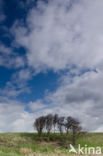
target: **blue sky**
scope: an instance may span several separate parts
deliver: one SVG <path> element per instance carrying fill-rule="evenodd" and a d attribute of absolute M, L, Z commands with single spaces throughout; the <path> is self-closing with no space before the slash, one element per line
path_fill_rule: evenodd
<path fill-rule="evenodd" d="M 19 4 L 17 0 L 14 1 L 14 0 L 10 2 L 5 0 L 5 2 L 3 2 L 3 8 L 5 16 L 6 16 L 4 21 L 1 22 L 1 27 L 0 32 L 1 36 L 0 37 L 1 43 L 8 47 L 13 47 L 13 49 L 18 56 L 22 56 L 25 57 L 25 55 L 26 51 L 24 47 L 21 46 L 17 48 L 18 47 L 12 46 L 13 38 L 13 36 L 6 31 L 8 31 L 7 29 L 11 28 L 14 23 L 17 19 L 25 21 L 25 20 L 27 13 L 31 7 L 35 7 L 36 5 L 36 1 L 32 2 L 26 6 L 25 7 L 21 6 L 21 2 L 22 3 L 25 5 L 26 5 L 26 1 L 21 1 Z M 43 98 L 44 95 L 46 90 L 50 90 L 52 91 L 56 89 L 57 83 L 57 79 L 59 75 L 60 74 L 55 73 L 51 70 L 45 73 L 39 73 L 33 77 L 29 78 L 31 79 L 27 84 L 30 89 L 30 93 L 23 93 L 17 97 L 20 100 L 25 103 L 26 103 L 31 100 L 36 100 L 39 98 Z M 12 66 L 9 68 L 2 66 L 0 66 L 0 74 L 1 72 L 0 81 L 1 85 L 0 86 L 2 88 L 4 88 L 7 82 L 12 80 L 11 79 L 12 75 L 16 72 L 18 72 L 23 68 L 15 68 Z M 27 65 L 25 65 L 24 69 L 28 68 L 27 67 Z"/>
<path fill-rule="evenodd" d="M 0 132 L 34 131 L 32 126 L 35 118 L 41 115 L 51 113 L 56 113 L 64 115 L 73 116 L 79 119 L 84 129 L 91 131 L 103 131 L 103 124 L 101 120 L 103 117 L 102 113 L 103 109 L 103 86 L 102 88 L 103 80 L 103 21 L 102 17 L 103 13 L 103 1 L 93 0 L 63 0 L 65 1 L 59 0 L 48 1 L 42 0 L 19 0 L 21 1 L 13 0 L 10 1 L 6 0 L 0 0 L 0 117 Z M 22 127 L 18 127 L 21 123 Z"/>

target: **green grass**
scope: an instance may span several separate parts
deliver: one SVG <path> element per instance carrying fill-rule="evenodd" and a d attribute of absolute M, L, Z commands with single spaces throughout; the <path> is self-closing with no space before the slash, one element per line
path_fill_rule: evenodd
<path fill-rule="evenodd" d="M 71 142 L 71 135 L 68 135 L 68 136 L 65 134 L 62 135 L 58 134 L 51 134 L 48 142 L 47 134 L 42 134 L 44 135 L 40 138 L 38 138 L 38 135 L 33 133 L 6 133 L 4 134 L 0 134 L 0 156 L 40 156 L 46 156 L 46 154 L 54 156 L 57 155 L 64 156 L 69 155 L 69 148 L 68 150 L 69 145 Z M 78 137 L 78 138 L 76 142 L 76 148 L 78 144 L 81 144 L 81 146 L 85 146 L 85 144 L 89 147 L 95 147 L 100 146 L 102 149 L 102 154 L 103 152 L 103 134 L 97 133 L 96 133 L 86 134 Z"/>

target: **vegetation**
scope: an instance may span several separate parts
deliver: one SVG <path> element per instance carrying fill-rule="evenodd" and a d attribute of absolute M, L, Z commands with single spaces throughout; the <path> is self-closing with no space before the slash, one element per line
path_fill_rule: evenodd
<path fill-rule="evenodd" d="M 34 125 L 34 127 L 38 133 L 10 133 L 0 134 L 0 156 L 67 156 L 74 155 L 69 153 L 70 146 L 68 145 L 72 144 L 76 146 L 74 147 L 77 148 L 79 143 L 84 148 L 86 144 L 89 147 L 97 147 L 97 146 L 101 147 L 101 148 L 103 152 L 103 134 L 95 133 L 88 133 L 81 131 L 82 129 L 80 125 L 79 121 L 78 121 L 72 117 L 68 116 L 68 117 L 61 116 L 49 114 L 48 115 L 39 117 L 35 120 Z"/>
<path fill-rule="evenodd" d="M 42 116 L 36 119 L 34 123 L 34 127 L 37 131 L 38 132 L 38 136 L 41 137 L 44 131 L 44 133 L 47 133 L 48 139 L 49 141 L 50 136 L 50 132 L 53 132 L 53 128 L 54 128 L 54 132 L 55 134 L 55 130 L 61 134 L 62 136 L 64 131 L 65 134 L 66 132 L 66 137 L 68 138 L 67 136 L 69 132 L 72 136 L 72 144 L 75 145 L 76 139 L 81 133 L 82 127 L 81 127 L 79 122 L 78 120 L 74 118 L 69 116 L 67 117 L 62 116 L 58 116 L 58 114 L 52 115 L 53 114 L 49 114 L 45 116 Z M 65 143 L 65 139 L 64 137 L 64 141 Z"/>
<path fill-rule="evenodd" d="M 68 155 L 70 156 L 69 151 L 69 145 L 71 136 L 72 135 L 68 134 L 68 138 L 69 138 L 67 142 L 65 140 L 65 145 L 62 141 L 64 138 L 65 137 L 66 139 L 67 135 L 65 134 L 61 135 L 58 133 L 50 133 L 50 138 L 49 142 L 47 142 L 48 138 L 47 134 L 43 134 L 42 136 L 42 140 L 39 140 L 38 135 L 33 133 L 8 133 L 4 134 L 0 134 L 0 156 L 68 156 Z M 93 147 L 100 146 L 102 149 L 102 154 L 103 152 L 103 134 L 96 133 L 92 133 L 92 134 L 87 133 L 84 135 L 80 135 L 76 141 L 76 146 L 75 144 L 76 148 L 78 144 L 81 144 L 81 146 L 85 146 L 85 144 L 86 144 L 91 147 L 92 145 Z"/>

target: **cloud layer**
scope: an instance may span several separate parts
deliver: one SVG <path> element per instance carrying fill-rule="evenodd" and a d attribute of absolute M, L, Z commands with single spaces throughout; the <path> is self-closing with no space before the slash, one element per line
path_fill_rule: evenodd
<path fill-rule="evenodd" d="M 103 1 L 101 0 L 99 2 L 96 0 L 93 1 L 87 0 L 80 1 L 82 0 L 75 1 L 65 0 L 63 1 L 59 0 L 53 1 L 46 3 L 42 1 L 38 1 L 37 7 L 30 10 L 27 17 L 27 27 L 23 27 L 17 24 L 15 26 L 13 33 L 15 32 L 16 37 L 16 41 L 19 45 L 24 46 L 27 50 L 27 54 L 28 64 L 32 66 L 37 70 L 43 70 L 43 68 L 48 69 L 52 69 L 56 71 L 67 68 L 75 64 L 79 68 L 92 68 L 90 69 L 98 68 L 102 68 L 103 63 L 103 56 L 102 52 L 103 46 L 103 21 L 102 17 L 103 11 Z"/>
<path fill-rule="evenodd" d="M 12 77 L 12 83 L 8 82 L 4 90 L 1 91 L 4 97 L 9 91 L 8 96 L 16 96 L 23 92 L 27 86 L 26 81 L 30 80 L 33 76 L 40 72 L 52 70 L 57 73 L 61 71 L 66 71 L 66 74 L 63 75 L 61 74 L 58 87 L 54 92 L 47 93 L 43 99 L 39 99 L 35 101 L 31 101 L 24 106 L 21 102 L 12 101 L 0 102 L 1 117 L 0 121 L 1 125 L 1 131 L 17 131 L 33 131 L 32 124 L 35 118 L 40 115 L 50 113 L 57 113 L 67 115 L 71 115 L 79 118 L 84 128 L 91 131 L 103 131 L 103 114 L 102 116 L 103 108 L 103 41 L 103 0 L 72 0 L 56 0 L 48 1 L 48 3 L 39 0 L 36 6 L 29 10 L 27 17 L 25 26 L 21 21 L 15 21 L 15 22 L 10 31 L 14 36 L 15 40 L 12 44 L 17 47 L 23 46 L 26 50 L 26 56 L 27 63 L 20 55 L 15 55 L 12 48 L 8 48 L 1 44 L 0 57 L 0 65 L 11 68 L 13 67 L 21 69 L 15 73 Z M 18 86 L 20 90 L 14 87 L 14 82 Z M 27 106 L 32 113 L 26 110 Z M 25 70 L 24 65 L 26 64 L 27 68 Z M 7 123 L 10 125 L 7 129 Z M 24 125 L 20 128 L 19 125 Z M 9 108 L 5 110 L 4 107 Z M 44 100 L 46 103 L 47 105 L 44 104 Z M 8 114 L 6 118 L 6 114 Z"/>

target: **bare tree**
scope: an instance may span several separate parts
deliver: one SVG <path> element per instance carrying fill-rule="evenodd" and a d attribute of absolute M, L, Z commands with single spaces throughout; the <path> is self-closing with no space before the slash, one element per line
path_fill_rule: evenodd
<path fill-rule="evenodd" d="M 65 127 L 66 133 L 68 134 L 70 129 L 72 125 L 72 117 L 68 116 L 66 119 L 66 121 L 64 125 Z"/>
<path fill-rule="evenodd" d="M 41 135 L 43 131 L 44 126 L 45 128 L 45 118 L 46 117 L 42 116 L 38 118 L 37 118 L 34 123 L 34 129 L 35 127 L 37 131 L 39 136 L 41 136 Z"/>
<path fill-rule="evenodd" d="M 64 121 L 65 117 L 61 116 L 63 117 L 59 117 L 58 120 L 58 128 L 60 133 L 62 134 L 63 132 Z"/>
<path fill-rule="evenodd" d="M 80 122 L 77 120 L 71 117 L 71 122 L 70 120 L 71 124 L 72 136 L 72 144 L 75 145 L 76 139 L 77 137 L 80 133 L 82 129 L 81 125 L 80 127 Z"/>
<path fill-rule="evenodd" d="M 52 126 L 54 127 L 54 131 L 55 133 L 55 128 L 57 124 L 58 129 L 61 134 L 63 133 L 63 129 L 65 126 L 65 129 L 68 135 L 69 130 L 72 134 L 72 144 L 75 145 L 76 139 L 78 135 L 79 137 L 79 133 L 80 134 L 82 129 L 80 125 L 80 122 L 76 119 L 72 117 L 68 116 L 66 119 L 64 116 L 58 117 L 58 114 L 55 114 L 54 116 L 51 114 L 46 115 L 48 116 L 42 116 L 36 119 L 34 123 L 34 129 L 35 127 L 37 131 L 39 136 L 41 136 L 41 133 L 42 135 L 44 129 L 46 129 L 48 136 L 48 140 L 49 140 L 51 129 L 52 131 Z"/>
<path fill-rule="evenodd" d="M 58 122 L 58 114 L 56 114 L 53 116 L 53 120 L 54 132 L 55 134 L 55 128 Z"/>
<path fill-rule="evenodd" d="M 48 114 L 45 118 L 46 118 L 46 123 L 45 121 L 46 125 L 46 129 L 48 134 L 48 138 L 49 137 L 51 129 L 52 129 L 53 121 L 53 115 L 52 114 Z"/>

